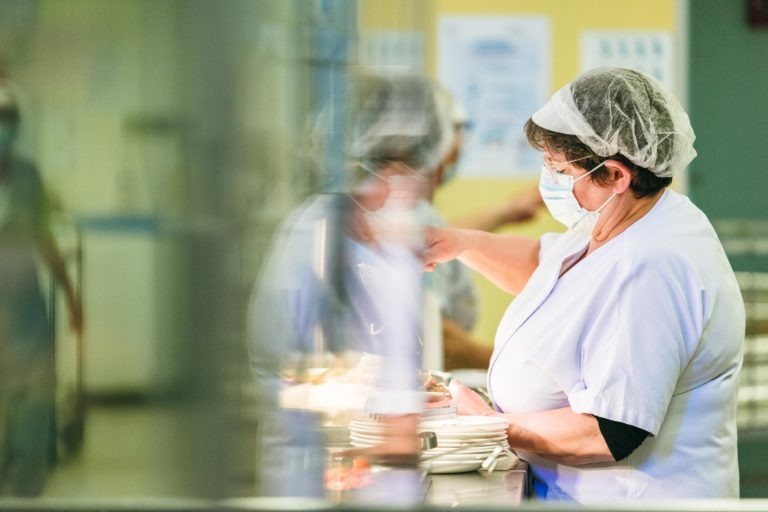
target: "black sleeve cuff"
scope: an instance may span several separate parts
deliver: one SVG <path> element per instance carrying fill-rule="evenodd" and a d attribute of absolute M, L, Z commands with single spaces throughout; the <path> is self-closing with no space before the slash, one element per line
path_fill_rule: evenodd
<path fill-rule="evenodd" d="M 600 417 L 595 416 L 597 420 L 601 433 L 612 455 L 616 461 L 622 460 L 631 454 L 651 433 L 634 426 Z"/>

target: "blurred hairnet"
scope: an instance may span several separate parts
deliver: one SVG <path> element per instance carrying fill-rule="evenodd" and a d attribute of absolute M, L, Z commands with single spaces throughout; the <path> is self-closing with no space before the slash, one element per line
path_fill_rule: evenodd
<path fill-rule="evenodd" d="M 351 139 L 349 146 L 350 157 L 361 162 L 370 169 L 375 169 L 388 162 L 400 162 L 421 173 L 430 174 L 449 151 L 453 140 L 453 129 L 450 118 L 452 106 L 433 82 L 420 76 L 402 74 L 388 75 L 364 74 L 358 77 L 355 84 L 350 123 Z"/>
<path fill-rule="evenodd" d="M 647 169 L 660 177 L 670 177 L 687 166 L 697 154 L 693 146 L 695 136 L 687 114 L 678 101 L 654 78 L 635 70 L 620 68 L 602 67 L 585 72 L 555 93 L 548 103 L 533 115 L 532 120 L 541 127 L 556 132 L 574 135 L 598 155 L 604 157 L 621 154 L 637 165 Z"/>

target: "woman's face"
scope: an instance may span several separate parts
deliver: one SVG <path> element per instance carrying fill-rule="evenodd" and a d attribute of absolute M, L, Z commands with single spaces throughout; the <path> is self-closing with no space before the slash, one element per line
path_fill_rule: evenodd
<path fill-rule="evenodd" d="M 608 200 L 612 193 L 609 187 L 601 185 L 588 176 L 574 182 L 574 195 L 581 206 L 587 210 L 594 211 L 602 205 Z M 567 175 L 572 176 L 575 180 L 589 172 L 589 169 L 581 168 L 579 160 L 569 161 L 564 154 L 550 151 L 545 151 L 543 155 L 544 163 L 547 168 L 559 175 Z"/>
<path fill-rule="evenodd" d="M 391 206 L 408 209 L 416 206 L 421 199 L 425 198 L 428 191 L 429 180 L 403 164 L 394 163 L 377 170 L 375 174 L 369 177 L 357 186 L 353 194 L 356 198 L 367 210 L 374 211 L 384 207 L 387 203 Z"/>

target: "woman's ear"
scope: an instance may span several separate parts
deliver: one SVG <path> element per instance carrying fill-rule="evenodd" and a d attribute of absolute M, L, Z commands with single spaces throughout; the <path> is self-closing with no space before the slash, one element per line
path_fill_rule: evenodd
<path fill-rule="evenodd" d="M 605 163 L 605 167 L 609 173 L 608 183 L 610 187 L 612 187 L 614 193 L 622 193 L 629 189 L 633 175 L 631 169 L 623 163 L 617 160 L 607 160 Z"/>

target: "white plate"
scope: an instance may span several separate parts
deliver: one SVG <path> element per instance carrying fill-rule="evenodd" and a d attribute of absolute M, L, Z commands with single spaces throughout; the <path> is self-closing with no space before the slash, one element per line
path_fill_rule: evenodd
<path fill-rule="evenodd" d="M 350 426 L 357 426 L 367 428 L 377 428 L 381 429 L 388 428 L 385 424 L 368 419 L 352 419 L 350 422 Z"/>
<path fill-rule="evenodd" d="M 500 441 L 508 438 L 505 433 L 491 436 L 480 436 L 460 435 L 456 436 L 450 435 L 444 435 L 438 432 L 436 435 L 438 443 L 443 442 L 471 443 L 478 442 Z"/>
<path fill-rule="evenodd" d="M 377 428 L 362 426 L 354 425 L 350 425 L 350 432 L 355 432 L 373 434 L 382 434 L 387 432 L 392 429 L 384 428 Z"/>
<path fill-rule="evenodd" d="M 469 442 L 462 440 L 458 441 L 452 440 L 442 440 L 438 439 L 438 443 L 436 449 L 464 447 L 467 448 L 478 448 L 490 446 L 496 446 L 500 445 L 505 447 L 508 446 L 508 440 L 505 438 L 501 439 L 483 440 L 481 441 Z"/>
<path fill-rule="evenodd" d="M 351 438 L 355 438 L 369 440 L 380 440 L 388 438 L 390 436 L 383 435 L 369 434 L 354 432 L 350 432 L 349 437 Z"/>
<path fill-rule="evenodd" d="M 463 438 L 485 438 L 502 436 L 506 435 L 506 429 L 483 429 L 473 430 L 464 428 L 456 429 L 438 427 L 434 428 L 421 426 L 419 429 L 420 432 L 434 432 L 439 436 Z M 349 431 L 372 435 L 385 433 L 391 430 L 390 428 L 374 427 L 359 425 L 350 425 Z M 440 421 L 451 421 L 450 417 Z"/>
<path fill-rule="evenodd" d="M 429 415 L 427 418 L 430 420 L 439 420 L 455 418 L 456 416 L 455 412 L 447 412 L 445 413 Z"/>
<path fill-rule="evenodd" d="M 378 442 L 382 442 L 388 438 L 384 436 L 362 436 L 354 434 L 350 434 L 350 439 L 361 440 L 359 441 Z"/>
<path fill-rule="evenodd" d="M 510 445 L 501 441 L 496 441 L 492 443 L 475 443 L 471 444 L 461 443 L 438 443 L 437 447 L 443 451 L 452 450 L 456 450 L 460 448 L 465 448 L 463 449 L 472 448 L 483 448 L 488 449 L 495 448 L 499 446 L 506 448 Z"/>
<path fill-rule="evenodd" d="M 449 452 L 451 453 L 474 454 L 490 453 L 494 450 L 496 446 L 502 446 L 499 444 L 492 444 L 494 445 L 480 446 L 479 447 L 471 446 L 465 447 L 458 451 L 457 448 L 439 447 L 423 452 L 425 456 L 435 455 Z"/>
<path fill-rule="evenodd" d="M 502 428 L 506 429 L 508 422 L 505 418 L 490 416 L 458 416 L 455 418 L 448 420 L 423 421 L 421 425 L 421 429 L 450 429 L 473 430 L 480 430 L 489 429 L 493 430 Z"/>
<path fill-rule="evenodd" d="M 382 432 L 374 433 L 362 431 L 353 431 L 355 430 L 349 432 L 350 436 L 358 436 L 372 438 L 384 438 L 392 436 L 386 432 Z"/>
<path fill-rule="evenodd" d="M 459 448 L 466 450 L 480 451 L 493 449 L 497 446 L 508 446 L 508 441 L 504 438 L 498 438 L 485 441 L 471 442 L 467 442 L 463 440 L 457 441 L 438 439 L 438 446 L 433 450 L 444 451 L 454 451 Z M 370 436 L 351 433 L 349 439 L 353 441 L 358 441 L 368 443 L 379 444 L 386 441 L 388 437 L 380 436 Z"/>
<path fill-rule="evenodd" d="M 454 473 L 459 473 L 476 471 L 481 468 L 481 462 L 455 462 L 439 463 L 435 461 L 422 463 L 421 467 L 429 473 L 435 474 Z"/>
<path fill-rule="evenodd" d="M 480 454 L 472 454 L 450 453 L 434 457 L 434 456 L 426 457 L 422 458 L 426 461 L 440 462 L 445 463 L 446 461 L 457 462 L 482 462 L 490 456 L 493 451 Z"/>
<path fill-rule="evenodd" d="M 368 448 L 376 446 L 379 443 L 375 443 L 364 441 L 351 440 L 350 443 L 353 447 L 360 448 Z"/>
<path fill-rule="evenodd" d="M 495 433 L 485 432 L 480 434 L 474 433 L 458 433 L 438 431 L 429 431 L 434 432 L 439 443 L 441 440 L 468 443 L 507 439 L 507 434 L 504 432 Z M 386 431 L 378 432 L 363 430 L 352 429 L 348 432 L 352 435 L 381 438 L 389 435 Z"/>
<path fill-rule="evenodd" d="M 354 442 L 363 443 L 371 445 L 377 445 L 386 442 L 386 440 L 382 438 L 382 439 L 363 438 L 355 437 L 351 437 L 349 442 Z"/>
<path fill-rule="evenodd" d="M 472 432 L 459 432 L 440 430 L 431 430 L 436 434 L 438 438 L 470 440 L 475 439 L 481 440 L 483 439 L 502 438 L 507 437 L 506 431 L 494 431 Z"/>

